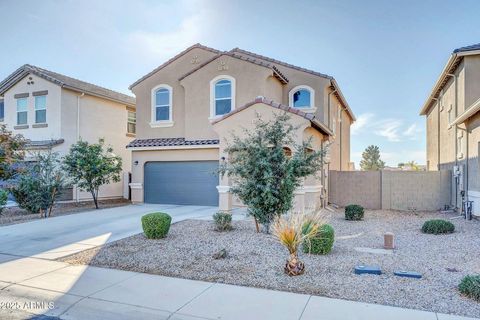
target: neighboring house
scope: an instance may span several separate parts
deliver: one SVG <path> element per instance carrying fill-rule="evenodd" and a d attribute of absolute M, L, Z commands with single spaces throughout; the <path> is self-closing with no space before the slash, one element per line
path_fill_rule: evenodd
<path fill-rule="evenodd" d="M 467 200 L 473 201 L 473 210 L 475 214 L 480 216 L 480 166 L 479 162 L 480 136 L 480 44 L 454 50 L 436 83 L 429 97 L 422 108 L 420 114 L 426 116 L 427 138 L 427 170 L 452 170 L 452 188 L 451 205 L 458 209 L 462 207 L 462 196 Z"/>
<path fill-rule="evenodd" d="M 232 133 L 243 134 L 243 128 L 254 128 L 253 121 L 258 113 L 264 119 L 272 119 L 275 113 L 288 112 L 291 116 L 291 122 L 297 126 L 297 143 L 312 138 L 313 148 L 319 150 L 329 144 L 329 163 L 318 178 L 308 177 L 301 188 L 296 191 L 296 206 L 300 211 L 306 206 L 319 206 L 327 200 L 328 170 L 350 170 L 350 125 L 355 119 L 334 78 L 329 76 L 236 48 L 226 53 L 197 44 L 183 51 L 134 83 L 130 87 L 137 99 L 137 138 L 127 146 L 132 152 L 132 201 L 137 202 L 202 205 L 219 205 L 221 210 L 228 210 L 241 203 L 229 193 L 231 182 L 227 177 L 221 179 L 213 173 L 218 169 L 219 161 L 228 161 L 228 155 L 224 152 L 226 144 Z M 285 152 L 290 152 L 288 145 Z"/>
<path fill-rule="evenodd" d="M 67 153 L 71 145 L 81 139 L 93 143 L 98 142 L 98 138 L 104 138 L 106 143 L 113 147 L 115 153 L 123 158 L 123 171 L 127 177 L 131 167 L 131 153 L 125 149 L 125 145 L 132 141 L 135 134 L 135 99 L 130 96 L 116 92 L 53 72 L 30 65 L 24 65 L 7 77 L 4 81 L 0 82 L 0 96 L 3 96 L 3 107 L 0 103 L 1 122 L 16 134 L 21 134 L 29 141 L 27 147 L 27 160 L 34 160 L 35 153 L 47 150 L 58 152 L 61 156 Z M 121 182 L 103 186 L 100 190 L 99 198 L 115 198 L 124 196 L 124 187 L 128 182 L 123 183 L 123 175 Z M 74 190 L 66 195 L 66 199 L 91 199 L 90 193 Z"/>

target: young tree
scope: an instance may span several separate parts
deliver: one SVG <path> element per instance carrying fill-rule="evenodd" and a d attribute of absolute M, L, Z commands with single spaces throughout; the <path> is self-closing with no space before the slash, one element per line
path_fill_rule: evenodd
<path fill-rule="evenodd" d="M 403 167 L 408 167 L 411 169 L 409 170 L 416 171 L 421 171 L 421 167 L 414 161 L 409 161 L 403 165 L 405 166 Z"/>
<path fill-rule="evenodd" d="M 65 175 L 61 167 L 61 162 L 57 153 L 48 152 L 46 153 L 38 153 L 36 156 L 37 161 L 25 167 L 25 169 L 20 175 L 18 180 L 12 188 L 12 192 L 15 196 L 20 207 L 34 213 L 40 213 L 41 217 L 48 218 L 51 214 L 54 206 L 61 190 L 66 184 Z"/>
<path fill-rule="evenodd" d="M 244 131 L 244 137 L 234 136 L 226 151 L 230 156 L 229 161 L 221 165 L 220 171 L 222 175 L 226 174 L 231 177 L 234 182 L 231 188 L 231 192 L 239 197 L 248 207 L 249 213 L 254 216 L 256 222 L 262 224 L 264 232 L 269 232 L 269 227 L 274 218 L 285 213 L 292 208 L 295 189 L 301 185 L 302 178 L 316 173 L 322 168 L 326 151 L 313 151 L 309 141 L 300 145 L 295 143 L 294 138 L 295 127 L 289 123 L 290 116 L 286 113 L 277 116 L 271 121 L 263 121 L 259 116 L 255 123 L 255 129 Z M 284 149 L 285 145 L 294 148 L 294 154 L 286 154 Z"/>
<path fill-rule="evenodd" d="M 26 142 L 22 135 L 15 135 L 11 132 L 7 130 L 5 125 L 0 125 L 0 180 L 7 180 L 13 177 L 17 171 L 16 164 L 24 159 L 24 149 Z"/>
<path fill-rule="evenodd" d="M 360 163 L 360 166 L 362 170 L 367 171 L 377 171 L 383 169 L 385 166 L 385 162 L 380 159 L 380 153 L 379 148 L 378 146 L 370 145 L 365 150 L 362 154 L 362 159 Z"/>
<path fill-rule="evenodd" d="M 119 182 L 122 169 L 122 158 L 113 154 L 113 149 L 109 146 L 105 146 L 104 139 L 99 139 L 99 143 L 93 144 L 81 140 L 71 146 L 69 152 L 64 158 L 64 168 L 74 184 L 79 188 L 87 191 L 91 193 L 96 209 L 98 209 L 98 194 L 100 186 L 114 182 Z"/>

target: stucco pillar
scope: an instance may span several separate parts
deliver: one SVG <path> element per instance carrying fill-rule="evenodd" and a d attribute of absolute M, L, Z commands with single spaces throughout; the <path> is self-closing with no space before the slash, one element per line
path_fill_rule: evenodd
<path fill-rule="evenodd" d="M 231 211 L 233 204 L 233 197 L 230 191 L 230 187 L 231 179 L 226 175 L 219 175 L 219 184 L 217 188 L 219 195 L 219 211 Z M 222 144 L 220 152 L 220 163 L 228 161 L 227 156 L 224 152 L 224 147 Z"/>
<path fill-rule="evenodd" d="M 303 213 L 305 210 L 305 192 L 303 189 L 303 187 L 301 187 L 294 191 L 295 198 L 294 196 L 293 212 L 298 213 Z"/>

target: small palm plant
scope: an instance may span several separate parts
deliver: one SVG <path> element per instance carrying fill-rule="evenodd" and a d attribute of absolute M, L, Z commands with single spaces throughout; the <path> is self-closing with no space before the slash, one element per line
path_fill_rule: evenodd
<path fill-rule="evenodd" d="M 294 276 L 303 274 L 305 267 L 303 262 L 298 259 L 298 249 L 301 244 L 317 234 L 317 232 L 321 225 L 325 223 L 323 215 L 318 212 L 314 212 L 312 213 L 293 213 L 286 216 L 280 216 L 275 219 L 273 226 L 273 235 L 286 247 L 290 254 L 290 255 L 286 262 L 284 270 L 287 275 Z"/>

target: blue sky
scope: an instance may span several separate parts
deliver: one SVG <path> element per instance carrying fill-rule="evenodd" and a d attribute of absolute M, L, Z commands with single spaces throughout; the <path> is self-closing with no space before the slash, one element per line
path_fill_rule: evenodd
<path fill-rule="evenodd" d="M 391 165 L 410 160 L 425 164 L 425 119 L 417 114 L 453 49 L 480 42 L 480 1 L 407 1 L 277 1 L 215 1 L 188 0 L 178 1 L 109 1 L 12 1 L 0 0 L 0 38 L 2 42 L 0 53 L 0 75 L 2 79 L 23 64 L 29 63 L 126 93 L 131 83 L 189 45 L 197 42 L 223 50 L 238 47 L 335 76 L 358 119 L 352 130 L 351 153 L 357 165 L 363 150 L 370 144 L 378 145 L 387 164 Z"/>

